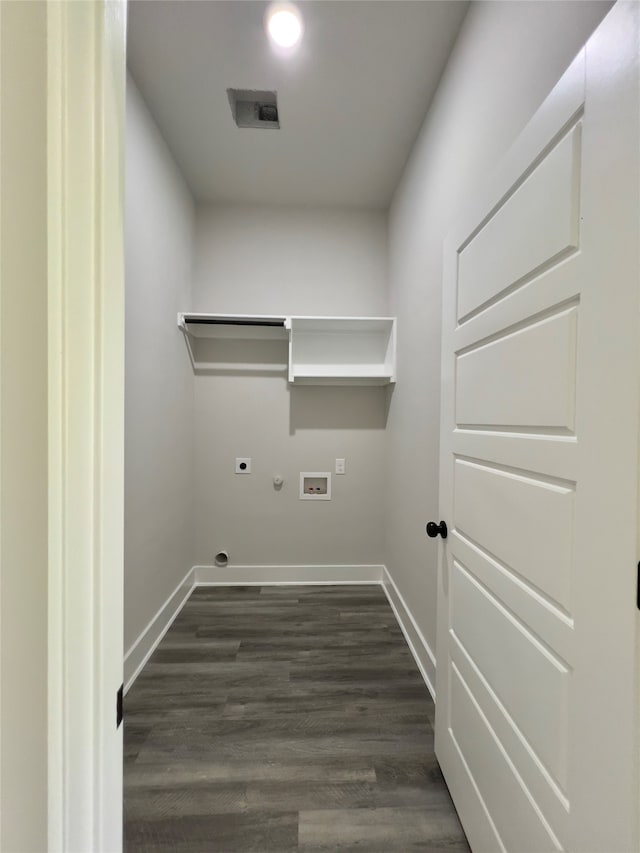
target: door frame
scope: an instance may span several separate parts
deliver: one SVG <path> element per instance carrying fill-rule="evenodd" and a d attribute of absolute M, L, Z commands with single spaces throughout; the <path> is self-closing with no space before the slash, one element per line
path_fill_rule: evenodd
<path fill-rule="evenodd" d="M 49 685 L 49 850 L 116 851 L 122 848 L 122 729 L 116 729 L 116 693 L 122 682 L 122 604 L 124 489 L 124 282 L 123 235 L 126 20 L 126 0 L 94 0 L 90 3 L 56 0 L 47 4 L 48 56 L 48 209 L 49 501 Z"/>
<path fill-rule="evenodd" d="M 122 680 L 124 449 L 124 263 L 123 248 L 126 0 L 94 0 L 90 3 L 56 0 L 47 4 L 48 325 L 49 481 L 48 698 L 48 770 L 49 850 L 116 851 L 122 849 L 122 728 L 116 726 L 116 696 Z"/>

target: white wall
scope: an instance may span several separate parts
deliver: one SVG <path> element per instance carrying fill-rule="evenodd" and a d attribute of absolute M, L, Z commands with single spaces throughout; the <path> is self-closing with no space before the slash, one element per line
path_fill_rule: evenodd
<path fill-rule="evenodd" d="M 437 547 L 424 535 L 424 522 L 437 516 L 441 249 L 449 220 L 467 187 L 493 167 L 604 15 L 608 2 L 473 2 L 389 213 L 388 248 L 384 214 L 373 212 L 277 207 L 202 207 L 197 214 L 192 294 L 189 290 L 189 244 L 194 215 L 188 193 L 140 99 L 133 88 L 129 106 L 128 274 L 137 278 L 127 303 L 127 450 L 126 609 L 127 641 L 131 641 L 192 563 L 208 565 L 223 547 L 237 564 L 386 563 L 431 647 L 435 648 Z M 220 368 L 195 377 L 194 421 L 190 421 L 192 376 L 184 344 L 171 324 L 176 310 L 242 313 L 327 314 L 398 314 L 399 382 L 392 396 L 379 389 L 288 387 L 284 371 L 286 352 L 284 344 L 233 342 L 211 344 Z M 298 501 L 299 470 L 332 470 L 336 456 L 347 458 L 347 476 L 333 478 L 334 500 L 323 503 Z M 247 477 L 233 474 L 235 456 L 252 456 L 254 473 Z M 270 481 L 276 472 L 286 478 L 283 490 L 275 492 Z"/>
<path fill-rule="evenodd" d="M 611 4 L 600 2 L 556 2 L 472 2 L 449 62 L 393 200 L 389 218 L 390 310 L 398 316 L 398 372 L 400 379 L 391 402 L 388 425 L 387 565 L 432 650 L 436 649 L 437 542 L 425 538 L 425 521 L 438 518 L 438 493 L 442 245 L 449 223 L 468 188 L 492 170 L 605 14 Z"/>
<path fill-rule="evenodd" d="M 198 209 L 194 301 L 193 310 L 226 313 L 342 314 L 351 316 L 384 314 L 387 309 L 386 219 L 382 212 L 338 209 L 244 206 L 204 206 Z"/>
<path fill-rule="evenodd" d="M 131 77 L 127 84 L 126 273 L 125 558 L 124 610 L 125 646 L 127 650 L 194 563 L 193 426 L 193 382 L 191 369 L 185 357 L 183 338 L 176 325 L 176 314 L 191 303 L 192 257 L 195 211 L 191 196 Z"/>
<path fill-rule="evenodd" d="M 216 551 L 226 547 L 234 564 L 378 564 L 382 561 L 386 395 L 382 388 L 289 387 L 286 380 L 287 345 L 279 342 L 214 342 L 211 353 L 222 367 L 196 379 L 196 535 L 198 564 L 211 565 Z M 253 207 L 204 207 L 198 212 L 193 310 L 230 313 L 386 315 L 386 225 L 383 213 L 336 210 Z M 347 475 L 333 478 L 333 500 L 312 502 L 298 500 L 299 471 L 333 471 L 336 456 L 347 458 Z M 245 476 L 234 474 L 234 457 L 247 455 L 253 459 L 253 474 Z M 286 481 L 281 491 L 274 490 L 271 477 L 278 472 Z"/>
<path fill-rule="evenodd" d="M 0 778 L 1 802 L 0 849 L 8 851 L 44 851 L 47 847 L 47 571 L 48 564 L 47 345 L 47 244 L 46 9 L 44 3 L 1 2 L 0 7 L 1 204 L 0 209 L 0 301 L 2 356 L 0 383 L 0 455 L 1 459 L 0 518 L 1 609 L 0 614 Z"/>

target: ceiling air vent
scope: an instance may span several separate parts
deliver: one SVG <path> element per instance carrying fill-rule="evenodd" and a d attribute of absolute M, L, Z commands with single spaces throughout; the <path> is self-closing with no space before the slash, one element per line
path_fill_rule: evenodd
<path fill-rule="evenodd" d="M 226 89 L 233 117 L 238 127 L 246 128 L 280 129 L 277 101 L 277 93 L 268 91 Z"/>

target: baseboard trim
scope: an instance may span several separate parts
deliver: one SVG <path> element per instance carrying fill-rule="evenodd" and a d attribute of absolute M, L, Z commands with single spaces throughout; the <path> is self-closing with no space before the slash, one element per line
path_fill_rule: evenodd
<path fill-rule="evenodd" d="M 427 687 L 435 703 L 435 688 L 436 660 L 433 653 L 400 592 L 388 569 L 384 567 L 383 571 L 382 586 L 389 602 Z"/>
<path fill-rule="evenodd" d="M 127 651 L 124 658 L 124 695 L 128 692 L 140 672 L 170 627 L 189 597 L 195 585 L 195 569 L 191 568 L 180 583 Z"/>
<path fill-rule="evenodd" d="M 382 582 L 384 566 L 380 565 L 291 565 L 279 566 L 236 565 L 223 568 L 212 566 L 194 566 L 195 585 L 223 585 L 228 586 L 237 585 L 248 586 L 252 585 L 305 584 L 369 584 Z"/>
<path fill-rule="evenodd" d="M 183 579 L 129 649 L 124 657 L 124 691 L 125 695 L 180 612 L 195 587 L 202 586 L 315 585 L 340 585 L 379 584 L 383 589 L 431 696 L 435 699 L 435 678 L 436 664 L 435 657 L 387 568 L 383 565 L 330 565 L 266 566 L 245 565 L 222 568 L 211 566 L 195 566 L 189 570 Z"/>

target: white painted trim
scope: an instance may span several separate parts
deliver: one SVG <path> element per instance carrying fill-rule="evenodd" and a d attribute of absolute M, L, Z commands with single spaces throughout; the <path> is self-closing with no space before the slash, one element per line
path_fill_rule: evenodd
<path fill-rule="evenodd" d="M 237 566 L 222 568 L 214 566 L 194 566 L 188 572 L 128 650 L 124 659 L 125 694 L 129 691 L 141 671 L 181 611 L 192 592 L 197 586 L 239 586 L 318 585 L 348 585 L 381 584 L 384 570 L 383 565 L 311 566 Z"/>
<path fill-rule="evenodd" d="M 0 559 L 0 613 L 1 611 L 2 591 L 3 583 L 2 562 Z M 2 763 L 3 746 L 2 742 L 3 734 L 2 726 L 0 724 L 0 767 Z M 1 684 L 2 686 L 2 665 L 0 664 L 0 708 L 3 706 Z M 3 811 L 0 809 L 0 838 L 3 838 Z M 2 43 L 2 22 L 3 18 L 1 8 L 0 10 L 0 46 Z M 2 351 L 2 339 L 0 335 L 0 377 L 2 374 L 2 361 L 1 357 Z M 2 303 L 2 277 L 0 274 L 0 306 Z M 0 775 L 0 803 L 4 802 L 2 795 L 2 780 Z M 0 483 L 2 483 L 2 457 L 0 454 Z M 2 169 L 0 160 L 0 186 L 2 186 Z M 1 396 L 0 397 L 0 423 L 2 423 L 2 419 Z M 0 135 L 1 137 L 2 113 L 0 110 Z M 2 230 L 0 226 L 0 252 L 1 250 L 1 236 Z M 0 662 L 2 661 L 1 645 L 0 647 Z M 0 88 L 1 86 L 1 74 L 0 76 Z"/>
<path fill-rule="evenodd" d="M 336 584 L 381 583 L 384 569 L 383 565 L 291 565 L 285 566 L 263 565 L 235 565 L 226 567 L 206 566 L 195 566 L 195 585 L 246 585 L 309 584 Z"/>
<path fill-rule="evenodd" d="M 116 696 L 122 681 L 122 623 L 124 460 L 124 282 L 123 223 L 126 0 L 97 0 L 91 3 L 47 3 L 48 328 L 49 486 L 48 653 L 48 850 L 117 851 L 122 850 L 122 727 L 116 726 Z"/>
<path fill-rule="evenodd" d="M 207 586 L 226 586 L 335 585 L 381 585 L 429 692 L 435 702 L 435 657 L 387 568 L 383 565 L 329 565 L 267 566 L 246 565 L 228 567 L 196 566 L 192 568 L 128 650 L 124 661 L 125 683 L 124 693 L 128 692 L 150 657 L 177 617 L 195 588 Z"/>
<path fill-rule="evenodd" d="M 128 650 L 124 657 L 124 695 L 128 692 L 137 677 L 177 617 L 195 587 L 195 569 L 191 568 L 188 572 Z"/>
<path fill-rule="evenodd" d="M 390 604 L 428 689 L 435 703 L 435 690 L 436 658 L 399 590 L 388 569 L 384 566 L 383 577 L 381 583 Z"/>
<path fill-rule="evenodd" d="M 65 769 L 68 735 L 65 725 L 64 630 L 65 622 L 63 497 L 64 493 L 63 400 L 64 357 L 62 351 L 63 329 L 63 258 L 65 238 L 60 202 L 65 178 L 63 145 L 64 131 L 64 81 L 63 43 L 64 26 L 63 11 L 60 4 L 51 4 L 47 9 L 47 76 L 48 98 L 47 109 L 48 227 L 48 372 L 49 418 L 48 429 L 49 485 L 48 649 L 48 845 L 50 850 L 62 850 L 66 841 L 66 801 L 67 795 Z"/>

